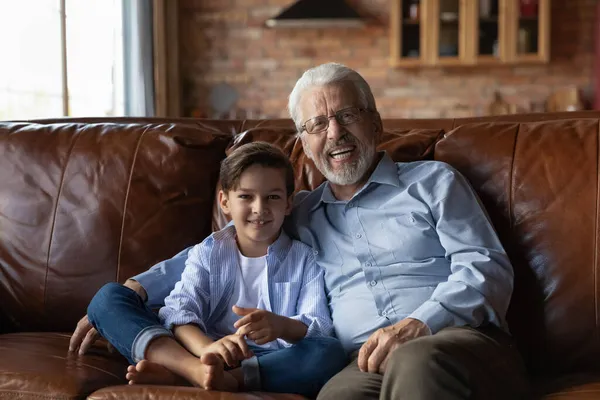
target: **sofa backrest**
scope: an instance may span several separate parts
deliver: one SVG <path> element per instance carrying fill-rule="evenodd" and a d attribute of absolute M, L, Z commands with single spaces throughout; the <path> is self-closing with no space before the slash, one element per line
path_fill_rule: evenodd
<path fill-rule="evenodd" d="M 231 135 L 186 124 L 114 124 L 106 123 L 0 124 L 0 316 L 0 330 L 36 331 L 40 330 L 71 331 L 84 312 L 94 292 L 106 282 L 121 281 L 146 269 L 157 261 L 171 256 L 187 246 L 201 241 L 211 230 L 210 211 L 220 160 L 224 157 Z"/>
<path fill-rule="evenodd" d="M 599 164 L 599 119 L 578 119 L 530 123 L 479 123 L 463 125 L 450 132 L 436 145 L 435 159 L 451 164 L 466 176 L 482 199 L 515 269 L 515 287 L 508 317 L 510 328 L 532 370 L 542 373 L 599 369 L 600 346 L 599 311 L 600 278 L 599 257 Z"/>

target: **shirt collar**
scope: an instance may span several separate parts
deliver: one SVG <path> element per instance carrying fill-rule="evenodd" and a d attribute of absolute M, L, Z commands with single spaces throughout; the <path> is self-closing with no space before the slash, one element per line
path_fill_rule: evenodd
<path fill-rule="evenodd" d="M 398 174 L 398 168 L 396 164 L 386 152 L 383 151 L 376 154 L 382 157 L 381 158 L 377 166 L 364 186 L 356 194 L 360 193 L 364 188 L 368 187 L 371 183 L 375 183 L 399 187 L 400 185 Z M 326 181 L 324 185 L 320 200 L 314 205 L 313 210 L 320 206 L 323 203 L 333 203 L 338 202 L 331 189 L 329 181 Z"/>
<path fill-rule="evenodd" d="M 280 263 L 284 260 L 287 254 L 292 243 L 291 238 L 281 229 L 280 235 L 278 237 L 267 249 L 267 257 L 274 256 Z M 235 241 L 236 231 L 235 226 L 232 221 L 227 224 L 225 228 L 215 233 L 214 238 L 218 240 L 230 240 Z"/>

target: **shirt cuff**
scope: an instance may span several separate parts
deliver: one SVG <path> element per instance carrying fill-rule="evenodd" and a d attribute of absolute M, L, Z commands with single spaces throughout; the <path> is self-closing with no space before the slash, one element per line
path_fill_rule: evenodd
<path fill-rule="evenodd" d="M 159 317 L 163 324 L 165 328 L 171 330 L 174 325 L 180 326 L 181 325 L 196 324 L 203 332 L 207 332 L 204 322 L 200 320 L 196 314 L 190 311 L 176 311 L 172 308 L 164 306 L 159 311 Z"/>
<path fill-rule="evenodd" d="M 434 334 L 447 327 L 454 326 L 455 324 L 455 320 L 452 314 L 445 309 L 440 303 L 432 301 L 427 301 L 407 317 L 421 321 L 429 328 L 430 334 Z"/>

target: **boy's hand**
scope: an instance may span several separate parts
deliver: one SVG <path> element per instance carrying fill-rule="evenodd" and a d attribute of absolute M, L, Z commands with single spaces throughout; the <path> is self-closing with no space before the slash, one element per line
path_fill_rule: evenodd
<path fill-rule="evenodd" d="M 252 340 L 259 345 L 265 344 L 282 337 L 289 319 L 262 309 L 246 308 L 238 307 L 234 305 L 232 309 L 234 313 L 243 317 L 233 325 L 237 330 L 236 335 L 245 336 Z"/>
<path fill-rule="evenodd" d="M 232 334 L 224 337 L 204 348 L 203 353 L 211 353 L 218 354 L 229 367 L 238 367 L 242 360 L 252 357 L 253 355 L 248 346 L 243 336 L 235 334 Z"/>

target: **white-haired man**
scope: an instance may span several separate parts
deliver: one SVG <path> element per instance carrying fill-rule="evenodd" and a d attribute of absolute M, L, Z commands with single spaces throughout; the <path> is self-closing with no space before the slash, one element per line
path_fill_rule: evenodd
<path fill-rule="evenodd" d="M 305 152 L 328 180 L 313 192 L 301 192 L 295 196 L 293 213 L 286 223 L 288 233 L 312 247 L 318 264 L 325 270 L 325 280 L 335 331 L 353 361 L 326 384 L 319 394 L 320 400 L 357 399 L 517 399 L 527 397 L 528 385 L 523 362 L 507 330 L 505 317 L 513 287 L 513 270 L 504 250 L 477 198 L 465 178 L 447 164 L 433 161 L 394 163 L 386 153 L 376 151 L 383 129 L 370 86 L 355 70 L 331 62 L 306 71 L 296 84 L 289 98 L 289 111 L 296 125 Z M 177 255 L 126 282 L 151 304 L 161 303 L 179 279 L 187 252 Z M 72 349 L 85 350 L 97 335 L 84 316 L 72 338 Z"/>

